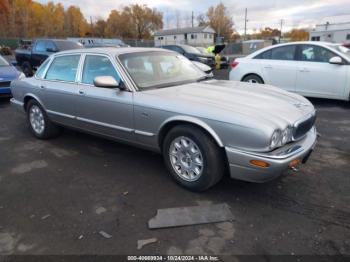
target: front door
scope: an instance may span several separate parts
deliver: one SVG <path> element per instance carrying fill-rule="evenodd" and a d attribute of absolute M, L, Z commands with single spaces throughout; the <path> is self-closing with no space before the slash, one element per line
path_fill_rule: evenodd
<path fill-rule="evenodd" d="M 132 140 L 134 133 L 133 108 L 133 93 L 128 91 L 121 90 L 117 88 L 103 88 L 94 86 L 94 78 L 100 76 L 113 76 L 118 82 L 122 81 L 110 58 L 104 55 L 86 55 L 85 58 L 81 79 L 79 84 L 80 96 L 77 103 L 77 119 L 81 128 L 86 129 L 92 132 L 123 140 Z"/>
<path fill-rule="evenodd" d="M 347 82 L 347 65 L 337 65 L 329 63 L 330 58 L 338 55 L 323 47 L 315 45 L 301 45 L 299 51 L 299 66 L 297 75 L 296 92 L 305 96 L 337 98 L 343 98 L 344 89 Z"/>

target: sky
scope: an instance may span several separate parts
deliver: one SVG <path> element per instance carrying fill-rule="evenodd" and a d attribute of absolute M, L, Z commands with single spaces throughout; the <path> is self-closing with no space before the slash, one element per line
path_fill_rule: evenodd
<path fill-rule="evenodd" d="M 262 28 L 267 27 L 280 28 L 282 20 L 283 31 L 287 31 L 293 28 L 311 28 L 317 24 L 337 22 L 350 22 L 350 0 L 251 0 L 221 0 L 229 10 L 235 24 L 235 29 L 240 33 L 244 33 L 245 7 L 248 11 L 247 21 L 247 32 L 251 33 Z M 120 9 L 124 6 L 130 4 L 145 4 L 152 8 L 156 8 L 163 13 L 165 28 L 172 28 L 177 26 L 176 17 L 180 17 L 181 22 L 180 27 L 191 26 L 191 15 L 193 10 L 195 18 L 202 13 L 206 13 L 209 7 L 218 4 L 220 0 L 83 0 L 52 0 L 55 2 L 61 2 L 64 6 L 75 5 L 79 6 L 87 19 L 107 18 L 111 10 L 116 9 Z M 37 0 L 42 3 L 46 3 L 48 0 Z"/>

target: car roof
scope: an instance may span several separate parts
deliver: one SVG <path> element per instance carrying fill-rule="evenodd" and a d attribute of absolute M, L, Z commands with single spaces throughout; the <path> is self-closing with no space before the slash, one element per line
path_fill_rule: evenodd
<path fill-rule="evenodd" d="M 98 47 L 94 48 L 80 49 L 68 50 L 56 53 L 55 56 L 59 55 L 70 54 L 84 54 L 91 53 L 100 54 L 104 54 L 112 56 L 131 53 L 146 52 L 162 51 L 163 52 L 171 52 L 161 48 L 151 48 L 131 47 Z"/>

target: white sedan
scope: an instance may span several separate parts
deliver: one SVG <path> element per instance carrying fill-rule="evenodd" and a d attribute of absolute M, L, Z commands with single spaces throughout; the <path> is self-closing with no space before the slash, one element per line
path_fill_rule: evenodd
<path fill-rule="evenodd" d="M 340 45 L 336 44 L 321 42 L 293 42 L 295 43 L 282 44 L 268 47 L 260 50 L 246 57 L 234 60 L 231 65 L 230 80 L 269 84 L 293 92 L 309 97 L 314 97 L 346 100 L 350 100 L 350 49 Z"/>

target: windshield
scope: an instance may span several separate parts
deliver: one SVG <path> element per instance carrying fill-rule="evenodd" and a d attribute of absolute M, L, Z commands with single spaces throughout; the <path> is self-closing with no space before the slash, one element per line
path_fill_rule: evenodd
<path fill-rule="evenodd" d="M 350 62 L 350 49 L 348 49 L 348 48 L 341 45 L 329 45 L 328 47 L 342 53 L 342 54 L 346 56 L 346 57 Z"/>
<path fill-rule="evenodd" d="M 1 55 L 0 58 L 0 66 L 8 66 L 9 64 Z"/>
<path fill-rule="evenodd" d="M 191 46 L 183 45 L 184 46 L 180 46 L 187 52 L 185 53 L 200 54 L 202 53 L 197 49 L 196 48 Z"/>
<path fill-rule="evenodd" d="M 206 76 L 205 73 L 198 69 L 193 63 L 183 56 L 170 52 L 161 52 L 156 51 L 152 52 L 143 52 L 119 55 L 119 58 L 126 69 L 140 90 L 144 90 L 158 88 L 167 87 L 187 83 L 195 82 Z"/>
<path fill-rule="evenodd" d="M 60 51 L 75 49 L 79 49 L 84 47 L 79 43 L 71 41 L 55 41 L 55 43 Z"/>
<path fill-rule="evenodd" d="M 207 48 L 201 47 L 195 47 L 203 54 L 209 54 L 206 49 Z"/>

